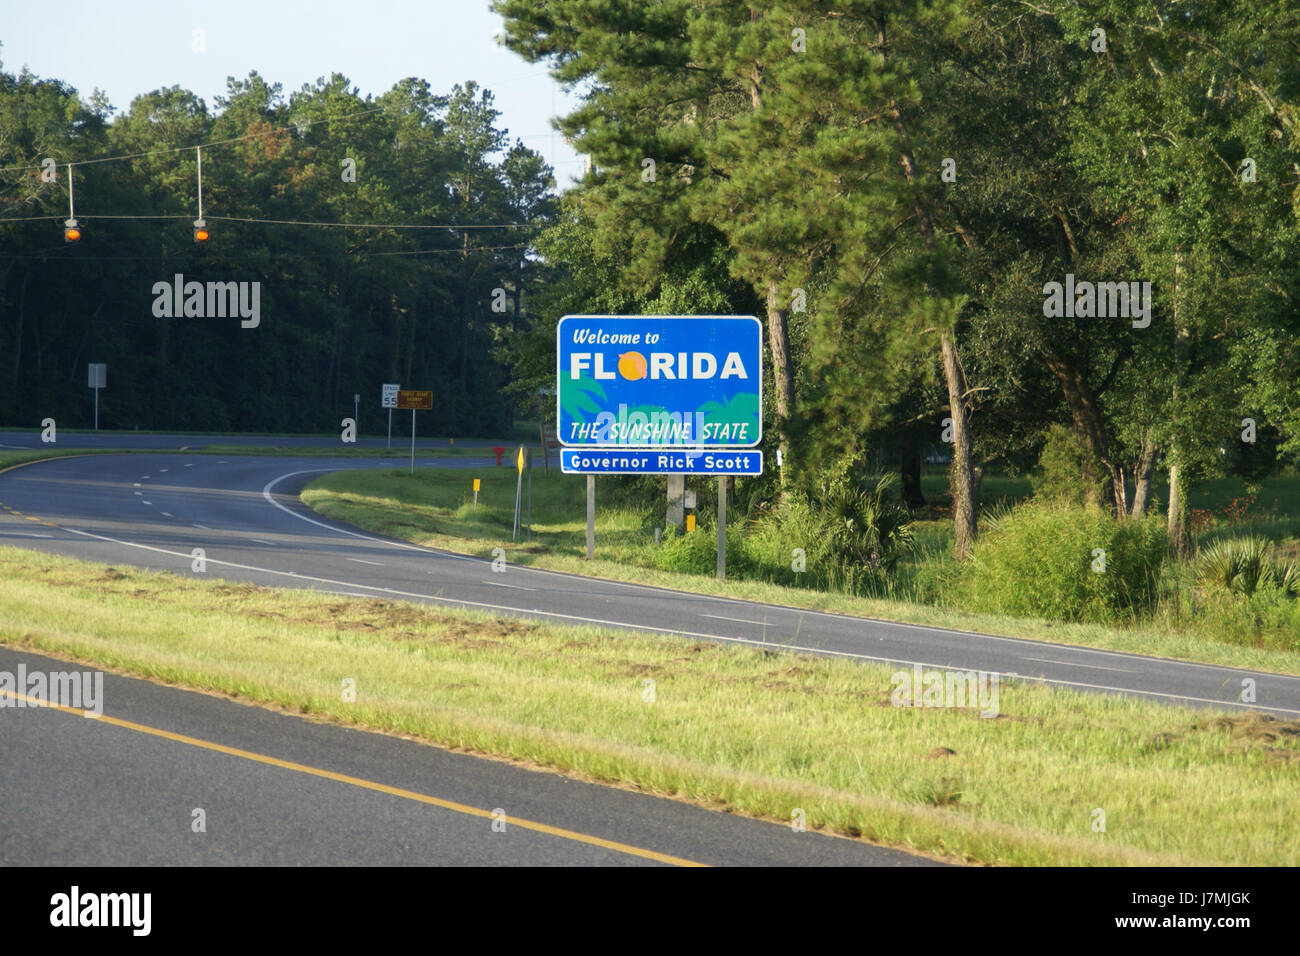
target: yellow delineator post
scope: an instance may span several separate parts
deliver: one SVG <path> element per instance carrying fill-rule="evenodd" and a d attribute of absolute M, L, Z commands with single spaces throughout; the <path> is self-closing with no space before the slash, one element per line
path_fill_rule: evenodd
<path fill-rule="evenodd" d="M 685 520 L 685 527 L 687 532 L 689 533 L 694 531 L 696 526 L 696 518 L 694 514 L 687 514 Z"/>
<path fill-rule="evenodd" d="M 512 534 L 512 540 L 518 540 L 521 523 L 521 511 L 523 491 L 523 477 L 526 464 L 526 449 L 521 444 L 517 456 L 517 483 L 515 509 Z"/>
<path fill-rule="evenodd" d="M 473 481 L 473 505 L 476 509 L 477 505 L 478 494 L 480 490 L 480 479 L 476 477 Z"/>

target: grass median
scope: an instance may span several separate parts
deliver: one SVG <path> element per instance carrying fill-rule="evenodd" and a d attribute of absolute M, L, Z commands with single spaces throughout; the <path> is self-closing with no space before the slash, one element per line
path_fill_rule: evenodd
<path fill-rule="evenodd" d="M 801 810 L 807 826 L 959 861 L 1023 865 L 1300 864 L 1300 817 L 1286 811 L 1300 783 L 1300 725 L 1253 714 L 1228 716 L 1019 683 L 1000 686 L 998 716 L 982 719 L 974 709 L 892 707 L 890 667 L 487 616 L 472 612 L 275 589 L 88 563 L 21 549 L 0 548 L 0 641 L 134 675 L 531 765 L 788 824 Z M 353 680 L 356 702 L 344 701 L 342 687 Z"/>
<path fill-rule="evenodd" d="M 35 450 L 9 451 L 0 452 L 0 470 L 9 469 L 19 465 L 29 464 L 33 462 L 64 457 L 73 457 L 96 454 L 121 454 L 130 452 L 107 451 L 96 449 L 61 449 L 52 448 Z"/>
<path fill-rule="evenodd" d="M 585 561 L 585 485 L 581 476 L 533 473 L 532 538 L 517 542 L 511 540 L 516 481 L 515 469 L 489 466 L 480 470 L 420 468 L 412 475 L 401 469 L 373 469 L 333 472 L 314 479 L 302 492 L 302 501 L 322 515 L 416 544 L 487 557 L 501 547 L 510 563 L 682 590 L 915 624 L 1069 644 L 1212 664 L 1300 675 L 1300 652 L 1216 641 L 1193 631 L 1169 629 L 1154 621 L 1125 626 L 1090 623 L 1069 623 L 965 611 L 958 608 L 792 587 L 754 580 L 718 581 L 711 576 L 665 571 L 656 566 L 653 530 L 647 526 L 648 505 L 641 510 L 603 505 L 597 480 L 596 560 Z M 478 503 L 473 505 L 472 480 L 482 479 Z"/>

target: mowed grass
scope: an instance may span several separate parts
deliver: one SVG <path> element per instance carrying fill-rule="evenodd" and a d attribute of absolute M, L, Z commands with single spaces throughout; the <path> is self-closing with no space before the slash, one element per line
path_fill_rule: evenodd
<path fill-rule="evenodd" d="M 68 448 L 60 449 L 52 445 L 49 449 L 9 451 L 0 451 L 0 469 L 6 469 L 14 466 L 48 459 L 86 455 L 114 453 L 118 454 L 131 452 L 109 452 L 97 449 L 84 449 Z"/>
<path fill-rule="evenodd" d="M 601 479 L 597 479 L 596 560 L 585 561 L 585 479 L 533 468 L 532 539 L 511 540 L 516 481 L 515 469 L 490 466 L 480 470 L 417 468 L 413 476 L 403 469 L 365 469 L 329 473 L 313 480 L 302 492 L 302 501 L 322 515 L 412 543 L 487 557 L 501 547 L 510 563 L 695 592 L 916 624 L 1047 641 L 1281 673 L 1300 674 L 1300 652 L 1217 641 L 1201 632 L 1165 626 L 1156 620 L 1129 626 L 1063 622 L 970 612 L 954 606 L 908 599 L 910 590 L 923 590 L 917 579 L 930 575 L 924 589 L 942 588 L 951 569 L 951 522 L 919 521 L 915 552 L 898 566 L 902 594 L 894 598 L 874 598 L 785 586 L 754 580 L 726 580 L 660 570 L 656 565 L 653 526 L 663 523 L 663 493 L 640 509 L 603 505 Z M 1023 479 L 1006 479 L 1002 491 L 1012 497 Z M 472 479 L 482 479 L 478 507 L 472 505 Z"/>
<path fill-rule="evenodd" d="M 1300 816 L 1290 811 L 1300 780 L 1300 724 L 1247 713 L 1227 716 L 1036 686 L 1002 684 L 997 718 L 981 719 L 974 710 L 894 708 L 888 667 L 485 616 L 470 612 L 273 589 L 86 563 L 19 549 L 0 548 L 0 641 L 132 674 L 464 750 L 480 752 L 787 824 L 800 809 L 811 827 L 967 862 L 1028 865 L 1300 864 Z M 356 702 L 343 701 L 344 680 L 355 681 Z"/>
<path fill-rule="evenodd" d="M 331 473 L 311 482 L 301 495 L 304 502 L 323 513 L 343 518 L 334 512 L 344 510 L 360 518 L 362 526 L 397 537 L 428 535 L 508 544 L 520 563 L 533 563 L 533 559 L 544 554 L 585 556 L 585 483 L 581 477 L 560 474 L 557 466 L 548 475 L 534 467 L 529 493 L 528 476 L 524 475 L 523 511 L 533 519 L 518 542 L 511 542 L 517 477 L 516 468 L 492 465 L 478 469 L 417 468 L 414 474 L 404 469 L 384 469 Z M 600 504 L 600 482 L 597 482 L 597 544 L 600 557 L 608 562 L 652 565 L 653 532 L 645 526 L 649 507 L 642 511 Z M 475 477 L 482 482 L 476 505 L 472 488 Z"/>

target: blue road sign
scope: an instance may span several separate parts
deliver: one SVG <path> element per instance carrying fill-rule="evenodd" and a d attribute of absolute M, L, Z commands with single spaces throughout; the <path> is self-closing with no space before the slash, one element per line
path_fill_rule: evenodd
<path fill-rule="evenodd" d="M 560 451 L 562 473 L 575 474 L 639 474 L 680 475 L 761 475 L 763 470 L 763 452 L 748 450 L 712 450 L 566 449 Z"/>
<path fill-rule="evenodd" d="M 557 326 L 557 438 L 565 446 L 589 448 L 756 447 L 762 439 L 762 395 L 761 322 L 752 316 L 569 316 L 562 317 Z"/>

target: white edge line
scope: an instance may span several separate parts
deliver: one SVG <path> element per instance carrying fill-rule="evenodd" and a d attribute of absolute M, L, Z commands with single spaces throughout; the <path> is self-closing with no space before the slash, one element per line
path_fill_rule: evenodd
<path fill-rule="evenodd" d="M 1184 661 L 1171 657 L 1150 657 L 1121 650 L 1105 650 L 1072 644 L 1058 644 L 1053 641 L 1037 640 L 1032 637 L 1011 637 L 978 631 L 958 631 L 948 627 L 936 627 L 931 624 L 913 624 L 900 620 L 858 617 L 852 614 L 841 614 L 785 605 L 768 605 L 735 597 L 728 597 L 662 588 L 649 584 L 635 584 L 630 581 L 613 581 L 602 578 L 592 579 L 539 567 L 516 566 L 516 571 L 527 571 L 531 574 L 554 575 L 569 581 L 594 581 L 616 587 L 630 588 L 702 601 L 721 601 L 745 607 L 768 607 L 798 614 L 815 614 L 844 624 L 858 622 L 896 627 L 906 627 L 916 631 L 928 631 L 951 637 L 981 637 L 985 640 L 1001 641 L 1057 649 L 1067 653 L 1102 654 L 1107 657 L 1121 657 L 1133 661 L 1179 665 L 1217 671 L 1236 671 L 1251 675 L 1264 675 L 1284 680 L 1300 680 L 1300 675 L 1250 669 L 1246 667 Z M 264 498 L 286 514 L 333 532 L 403 549 L 468 561 L 485 561 L 487 559 L 409 544 L 403 541 L 391 541 L 331 526 L 290 509 L 272 497 L 269 490 L 290 477 L 320 472 L 337 471 L 337 468 L 307 468 L 301 471 L 292 471 L 269 481 L 261 491 Z"/>
<path fill-rule="evenodd" d="M 688 631 L 509 606 L 422 594 L 350 582 L 208 558 L 208 563 L 266 574 L 290 577 L 300 581 L 307 581 L 427 601 L 529 615 L 534 615 L 623 628 L 633 631 L 663 633 L 802 653 L 958 671 L 964 668 L 918 661 L 881 657 L 853 652 L 817 648 L 730 636 Z M 1300 709 L 1279 707 L 1251 706 L 1243 703 L 1129 688 L 1118 687 L 1000 672 L 988 672 L 1024 681 L 1113 692 L 1126 695 L 1164 698 L 1251 710 L 1277 712 L 1300 715 Z M 69 528 L 68 532 L 99 540 L 167 555 L 189 561 L 192 555 Z"/>
<path fill-rule="evenodd" d="M 1047 663 L 1070 667 L 1076 667 L 1088 669 L 1097 669 L 1125 673 L 1134 673 L 1136 672 L 1126 669 L 1105 667 L 1097 665 L 1091 665 L 1067 661 L 1038 658 L 1026 657 L 1021 659 L 1023 660 Z"/>
<path fill-rule="evenodd" d="M 732 622 L 748 624 L 767 627 L 769 622 L 761 621 L 754 621 L 750 620 L 703 613 L 701 612 L 698 616 Z"/>
<path fill-rule="evenodd" d="M 300 470 L 282 475 L 267 483 L 262 490 L 263 497 L 272 505 L 297 519 L 301 520 L 333 532 L 391 547 L 418 552 L 431 556 L 483 563 L 485 559 L 427 548 L 402 542 L 388 540 L 333 526 L 297 512 L 278 501 L 272 496 L 271 489 L 278 483 L 288 478 L 303 474 L 330 472 L 340 470 L 335 468 Z M 518 566 L 516 570 L 529 570 Z"/>
<path fill-rule="evenodd" d="M 1266 675 L 1273 678 L 1300 681 L 1300 675 L 1291 675 L 1233 665 L 1210 665 L 1172 658 L 1154 657 L 1127 652 L 1106 650 L 1029 638 L 1012 637 L 946 628 L 800 608 L 779 604 L 765 605 L 750 600 L 680 591 L 668 588 L 598 578 L 594 579 L 568 573 L 516 565 L 518 571 L 562 577 L 570 581 L 591 583 L 592 579 L 606 585 L 646 590 L 683 599 L 709 600 L 736 604 L 747 608 L 762 607 L 831 618 L 841 624 L 857 622 L 907 628 L 961 638 L 973 637 L 1055 649 L 1065 652 L 1096 654 L 1124 658 L 1132 661 L 1195 667 L 1219 671 L 1233 671 L 1255 676 Z M 282 480 L 302 474 L 335 471 L 339 469 L 309 469 L 288 473 L 271 480 L 263 489 L 263 497 L 274 506 L 294 517 L 334 532 L 394 547 L 452 559 L 483 561 L 487 559 L 387 540 L 331 526 L 294 511 L 274 499 L 269 491 Z"/>

